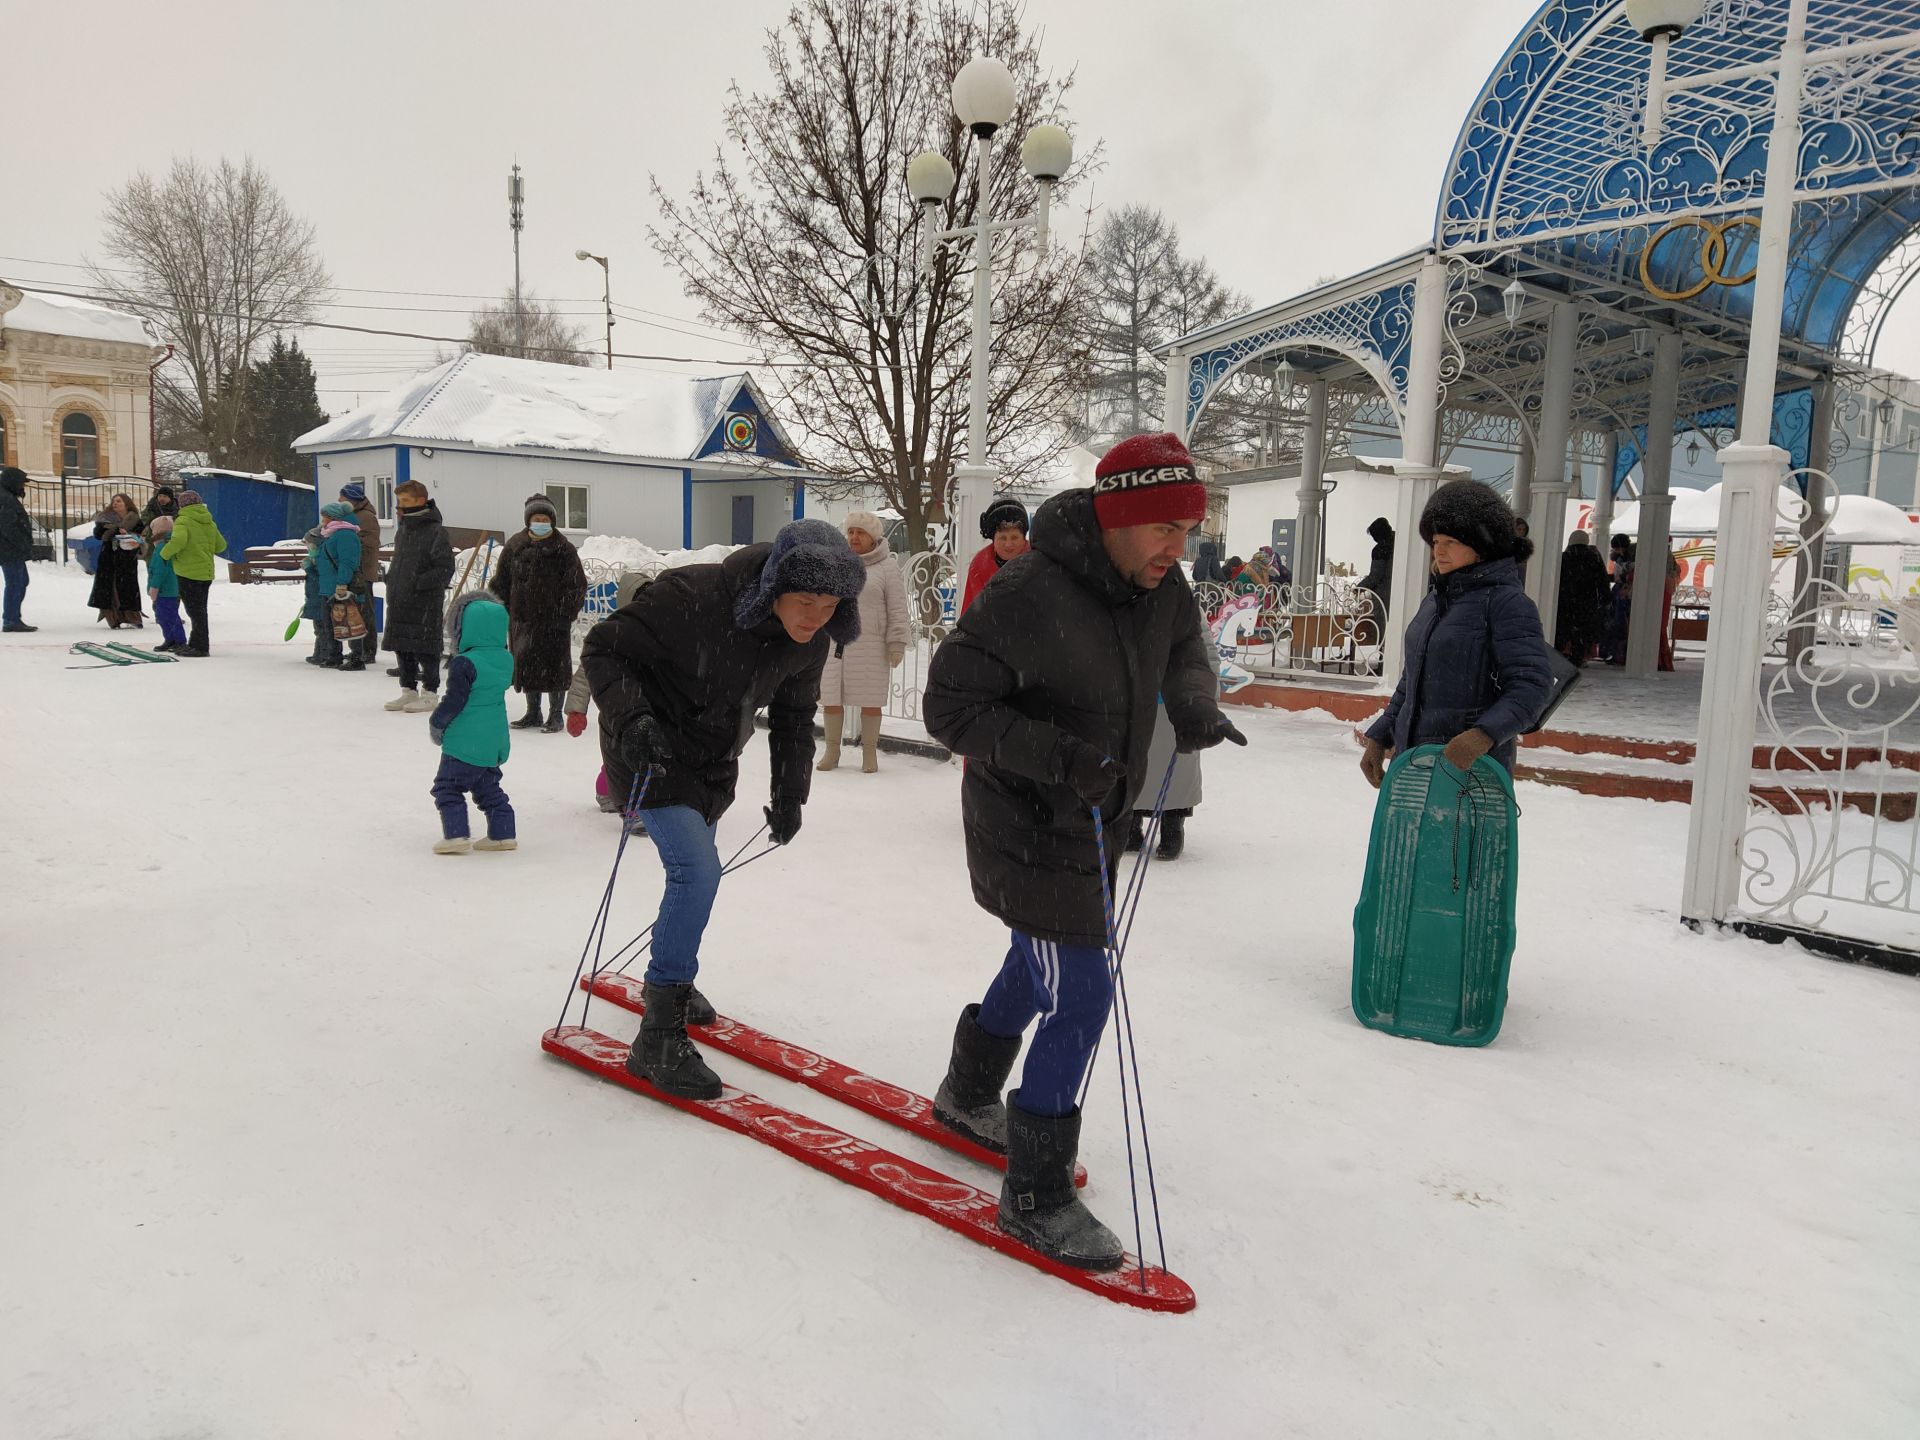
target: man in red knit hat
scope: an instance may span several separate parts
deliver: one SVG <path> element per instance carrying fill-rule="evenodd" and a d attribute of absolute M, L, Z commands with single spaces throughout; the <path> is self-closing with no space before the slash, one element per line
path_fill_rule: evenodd
<path fill-rule="evenodd" d="M 1132 437 L 1107 452 L 1092 487 L 1056 495 L 1034 515 L 1029 552 L 1008 562 L 963 615 L 932 661 L 923 709 L 928 731 L 968 761 L 961 791 L 969 870 L 976 901 L 1012 930 L 1010 949 L 982 1001 L 959 1016 L 948 1073 L 933 1101 L 941 1123 L 1009 1157 L 998 1222 L 1007 1232 L 1057 1261 L 1096 1270 L 1119 1266 L 1124 1247 L 1078 1200 L 1073 1183 L 1080 1124 L 1078 1094 L 1112 1004 L 1101 866 L 1115 873 L 1134 800 L 1161 784 L 1145 765 L 1161 696 L 1183 752 L 1244 739 L 1218 709 L 1215 669 L 1181 562 L 1188 535 L 1205 516 L 1206 495 L 1184 443 L 1165 433 Z M 1019 1087 L 1001 1100 L 1024 1033 L 1038 1019 Z M 1104 824 L 1104 855 L 1095 845 L 1094 812 Z"/>

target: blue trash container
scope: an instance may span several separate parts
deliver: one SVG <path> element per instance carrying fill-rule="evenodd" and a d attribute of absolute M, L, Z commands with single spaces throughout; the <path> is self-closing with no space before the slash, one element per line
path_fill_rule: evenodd
<path fill-rule="evenodd" d="M 69 552 L 74 556 L 86 574 L 91 575 L 96 573 L 99 554 L 102 546 L 102 540 L 91 537 L 68 541 Z"/>

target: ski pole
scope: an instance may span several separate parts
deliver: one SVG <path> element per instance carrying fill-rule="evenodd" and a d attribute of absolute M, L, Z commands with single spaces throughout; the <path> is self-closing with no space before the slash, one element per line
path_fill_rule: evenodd
<path fill-rule="evenodd" d="M 588 949 L 595 949 L 596 975 L 599 969 L 599 946 L 604 944 L 605 927 L 609 914 L 617 875 L 630 832 L 623 815 L 622 830 L 611 872 L 593 923 L 590 928 L 575 974 L 563 999 L 563 1008 L 555 1029 L 565 1026 L 565 1018 L 585 967 Z M 630 806 L 636 808 L 644 797 L 652 775 L 650 766 L 645 775 L 636 775 L 630 789 Z M 585 1027 L 591 996 L 590 990 L 584 999 L 581 1026 Z"/>

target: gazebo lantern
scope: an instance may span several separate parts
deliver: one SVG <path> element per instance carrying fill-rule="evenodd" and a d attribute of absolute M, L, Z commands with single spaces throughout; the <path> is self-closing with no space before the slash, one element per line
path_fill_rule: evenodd
<path fill-rule="evenodd" d="M 1502 304 L 1505 317 L 1510 330 L 1516 325 L 1522 314 L 1527 298 L 1527 290 L 1516 276 L 1501 292 Z"/>
<path fill-rule="evenodd" d="M 1881 425 L 1883 434 L 1890 436 L 1896 408 L 1895 403 L 1891 397 L 1883 397 L 1875 407 L 1877 415 Z"/>
<path fill-rule="evenodd" d="M 1628 22 L 1651 46 L 1643 130 L 1644 143 L 1650 151 L 1661 140 L 1668 47 L 1704 12 L 1706 0 L 1626 0 L 1625 9 Z"/>

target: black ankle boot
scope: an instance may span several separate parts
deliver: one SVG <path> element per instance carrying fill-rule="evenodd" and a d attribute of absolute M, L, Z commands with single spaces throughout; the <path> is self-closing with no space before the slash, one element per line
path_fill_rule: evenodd
<path fill-rule="evenodd" d="M 696 986 L 690 986 L 689 1000 L 687 1014 L 687 1024 L 695 1026 L 705 1026 L 714 1024 L 718 1018 L 715 1008 Z"/>
<path fill-rule="evenodd" d="M 1118 1268 L 1125 1259 L 1124 1245 L 1080 1202 L 1073 1182 L 1082 1115 L 1079 1109 L 1060 1117 L 1037 1116 L 1019 1107 L 1019 1091 L 1007 1096 L 1008 1166 L 996 1217 L 1001 1230 L 1051 1259 L 1082 1269 L 1104 1271 Z"/>
<path fill-rule="evenodd" d="M 643 999 L 646 1009 L 641 1028 L 625 1064 L 629 1073 L 644 1079 L 671 1096 L 699 1100 L 716 1100 L 722 1095 L 722 1082 L 706 1064 L 687 1035 L 688 1011 L 693 985 L 658 985 L 650 981 L 643 984 Z"/>
<path fill-rule="evenodd" d="M 1007 1117 L 1001 1094 L 1021 1046 L 1021 1036 L 999 1037 L 982 1030 L 977 1023 L 979 1006 L 975 1003 L 964 1008 L 956 1027 L 948 1074 L 936 1091 L 932 1104 L 934 1117 L 943 1125 L 996 1153 L 1005 1154 L 1007 1146 Z"/>
<path fill-rule="evenodd" d="M 526 714 L 518 720 L 510 722 L 510 728 L 530 729 L 542 724 L 541 692 L 528 692 Z"/>
<path fill-rule="evenodd" d="M 547 717 L 543 728 L 546 733 L 556 733 L 563 729 L 565 722 L 564 706 L 565 692 L 551 692 L 548 696 L 548 706 Z M 709 1023 L 696 1020 L 694 1023 Z"/>
<path fill-rule="evenodd" d="M 1131 823 L 1124 850 L 1130 853 L 1140 851 L 1144 846 L 1145 840 L 1144 831 L 1146 816 L 1144 812 L 1134 811 L 1131 817 Z"/>
<path fill-rule="evenodd" d="M 1170 810 L 1163 813 L 1159 839 L 1154 853 L 1156 859 L 1168 861 L 1177 860 L 1184 851 L 1184 826 L 1189 810 Z"/>

